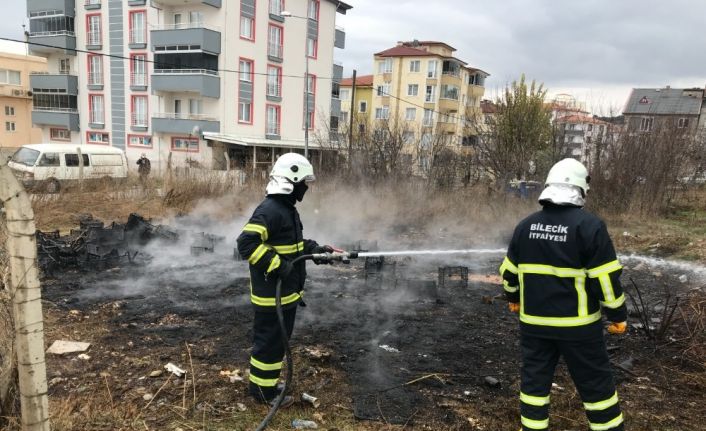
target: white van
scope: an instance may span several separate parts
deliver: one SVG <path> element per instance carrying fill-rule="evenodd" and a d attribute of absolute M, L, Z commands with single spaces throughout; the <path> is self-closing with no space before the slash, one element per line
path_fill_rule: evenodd
<path fill-rule="evenodd" d="M 126 179 L 128 171 L 126 155 L 121 149 L 107 146 L 60 144 L 32 144 L 22 146 L 12 157 L 8 163 L 17 178 L 28 188 L 42 190 L 49 193 L 57 193 L 63 185 L 80 180 L 79 148 L 83 161 L 83 179 L 88 180 L 109 178 Z"/>

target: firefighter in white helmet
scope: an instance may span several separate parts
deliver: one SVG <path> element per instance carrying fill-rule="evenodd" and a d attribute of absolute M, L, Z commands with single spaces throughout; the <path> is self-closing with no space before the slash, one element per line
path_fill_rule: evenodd
<path fill-rule="evenodd" d="M 602 310 L 610 322 L 607 331 L 616 335 L 625 333 L 627 316 L 624 296 L 619 279 L 622 267 L 619 262 L 604 222 L 583 208 L 590 179 L 586 167 L 575 159 L 564 159 L 554 165 L 548 175 L 545 188 L 538 199 L 543 209 L 524 219 L 516 228 L 500 271 L 504 281 L 504 290 L 512 312 L 519 313 L 522 357 L 520 398 L 522 431 L 547 430 L 549 425 L 549 401 L 555 367 L 560 356 L 564 358 L 582 400 L 591 430 L 612 431 L 623 430 L 623 419 L 605 345 L 602 321 Z"/>
<path fill-rule="evenodd" d="M 315 180 L 313 168 L 310 162 L 300 154 L 286 153 L 278 158 L 271 172 L 266 197 L 256 209 L 237 240 L 238 251 L 250 263 L 251 299 L 254 309 L 253 346 L 250 359 L 250 394 L 262 403 L 271 403 L 279 393 L 278 384 L 284 353 L 275 305 L 275 292 L 277 279 L 282 280 L 281 299 L 287 336 L 291 337 L 298 305 L 302 304 L 302 291 L 306 276 L 305 262 L 300 262 L 292 266 L 291 260 L 303 254 L 332 252 L 334 248 L 319 245 L 313 240 L 303 238 L 302 225 L 295 203 L 302 200 L 308 188 L 307 183 Z M 281 406 L 286 407 L 294 402 L 292 397 L 286 395 Z"/>

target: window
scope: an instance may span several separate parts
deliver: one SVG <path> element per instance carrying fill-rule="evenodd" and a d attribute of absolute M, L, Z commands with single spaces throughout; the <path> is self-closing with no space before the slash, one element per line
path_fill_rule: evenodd
<path fill-rule="evenodd" d="M 316 76 L 310 74 L 308 78 L 307 92 L 312 95 L 315 94 L 316 88 Z"/>
<path fill-rule="evenodd" d="M 59 153 L 44 153 L 38 162 L 38 166 L 47 167 L 56 167 L 60 166 L 60 158 Z"/>
<path fill-rule="evenodd" d="M 689 125 L 689 119 L 687 118 L 679 118 L 678 123 L 678 128 L 687 128 Z"/>
<path fill-rule="evenodd" d="M 280 59 L 283 58 L 283 28 L 275 25 L 270 24 L 268 32 L 268 56 Z"/>
<path fill-rule="evenodd" d="M 640 127 L 640 131 L 651 131 L 653 126 L 653 118 L 651 117 L 642 117 L 641 120 Z"/>
<path fill-rule="evenodd" d="M 267 74 L 267 82 L 266 95 L 273 97 L 281 97 L 282 73 L 282 69 L 279 67 L 271 65 L 268 65 Z"/>
<path fill-rule="evenodd" d="M 131 61 L 130 65 L 131 71 L 131 86 L 143 87 L 147 87 L 147 58 L 146 54 L 135 54 L 131 56 Z"/>
<path fill-rule="evenodd" d="M 432 126 L 433 124 L 433 114 L 434 114 L 433 110 L 429 109 L 425 109 L 424 112 L 423 122 L 423 126 Z"/>
<path fill-rule="evenodd" d="M 407 95 L 410 96 L 418 96 L 418 92 L 419 88 L 418 84 L 411 84 L 409 85 L 408 86 L 408 90 Z"/>
<path fill-rule="evenodd" d="M 280 107 L 273 105 L 267 105 L 266 120 L 266 135 L 280 135 Z"/>
<path fill-rule="evenodd" d="M 240 37 L 249 40 L 254 40 L 254 22 L 253 18 L 245 16 L 241 16 L 240 25 Z"/>
<path fill-rule="evenodd" d="M 104 99 L 103 95 L 89 95 L 89 122 L 95 124 L 104 124 Z"/>
<path fill-rule="evenodd" d="M 102 45 L 101 20 L 101 15 L 99 14 L 86 15 L 87 23 L 87 45 L 92 46 L 97 46 Z"/>
<path fill-rule="evenodd" d="M 152 148 L 152 143 L 151 136 L 145 135 L 128 135 L 128 146 L 131 147 L 148 148 Z"/>
<path fill-rule="evenodd" d="M 269 12 L 271 15 L 280 16 L 283 9 L 283 4 L 284 0 L 270 0 L 269 3 Z"/>
<path fill-rule="evenodd" d="M 367 101 L 360 101 L 359 104 L 359 112 L 362 113 L 366 113 L 367 111 Z"/>
<path fill-rule="evenodd" d="M 592 131 L 593 129 L 593 124 L 588 124 L 587 129 L 587 131 Z"/>
<path fill-rule="evenodd" d="M 109 145 L 109 134 L 104 132 L 96 132 L 89 131 L 87 134 L 87 144 L 94 144 Z"/>
<path fill-rule="evenodd" d="M 314 128 L 314 118 L 316 110 L 315 106 L 316 94 L 316 76 L 310 74 L 307 81 L 307 97 L 305 101 L 305 117 L 304 119 L 305 123 L 304 127 L 308 124 L 309 131 Z"/>
<path fill-rule="evenodd" d="M 414 73 L 419 72 L 420 72 L 420 67 L 421 61 L 419 60 L 414 60 L 410 61 L 410 66 L 409 71 Z"/>
<path fill-rule="evenodd" d="M 63 141 L 70 141 L 71 139 L 71 133 L 69 129 L 59 128 L 51 128 L 50 131 L 50 139 L 52 140 Z"/>
<path fill-rule="evenodd" d="M 78 154 L 65 154 L 65 165 L 68 167 L 78 167 L 79 165 L 79 158 Z M 88 155 L 83 153 L 81 158 L 83 162 L 83 166 L 90 166 L 89 159 Z"/>
<path fill-rule="evenodd" d="M 203 101 L 200 99 L 189 99 L 189 114 L 192 115 L 197 116 L 202 114 L 203 110 Z"/>
<path fill-rule="evenodd" d="M 148 127 L 148 101 L 147 96 L 132 96 L 132 121 L 131 125 L 137 127 Z"/>
<path fill-rule="evenodd" d="M 426 86 L 425 98 L 425 102 L 428 103 L 434 103 L 436 99 L 435 96 L 435 90 L 436 86 L 431 85 L 427 85 L 429 86 Z"/>
<path fill-rule="evenodd" d="M 308 12 L 308 17 L 313 20 L 318 21 L 319 17 L 319 1 L 317 0 L 311 0 L 309 1 Z"/>
<path fill-rule="evenodd" d="M 102 56 L 89 54 L 88 57 L 88 85 L 103 85 L 103 77 Z"/>
<path fill-rule="evenodd" d="M 382 97 L 389 97 L 391 93 L 391 83 L 386 81 L 383 85 L 379 85 L 377 88 L 377 96 Z"/>
<path fill-rule="evenodd" d="M 252 102 L 239 102 L 239 113 L 238 120 L 240 123 L 244 123 L 251 124 L 252 122 L 252 118 L 251 114 L 252 110 Z"/>
<path fill-rule="evenodd" d="M 414 121 L 416 118 L 416 108 L 406 108 L 406 110 L 405 119 L 408 121 Z"/>
<path fill-rule="evenodd" d="M 346 124 L 349 122 L 349 112 L 341 112 L 340 121 L 341 123 Z"/>
<path fill-rule="evenodd" d="M 251 60 L 247 60 L 241 59 L 239 63 L 240 77 L 240 81 L 247 82 L 252 82 L 253 78 L 253 63 Z"/>
<path fill-rule="evenodd" d="M 174 151 L 199 152 L 199 140 L 194 138 L 184 137 L 176 137 L 172 138 L 171 149 Z"/>
<path fill-rule="evenodd" d="M 68 58 L 62 58 L 58 60 L 59 64 L 59 73 L 62 74 L 70 74 L 71 72 L 71 60 Z"/>
<path fill-rule="evenodd" d="M 130 15 L 129 28 L 129 44 L 146 44 L 147 35 L 146 30 L 146 13 L 143 9 L 142 11 L 131 11 L 129 15 Z"/>
<path fill-rule="evenodd" d="M 14 116 L 15 114 L 15 110 L 14 106 L 5 106 L 5 115 L 8 116 Z"/>
<path fill-rule="evenodd" d="M 201 12 L 199 11 L 190 11 L 189 14 L 189 24 L 190 28 L 199 28 L 203 26 L 203 17 Z"/>
<path fill-rule="evenodd" d="M 436 78 L 438 72 L 437 68 L 438 64 L 436 60 L 429 60 L 428 63 L 428 68 L 427 77 L 430 78 Z"/>
<path fill-rule="evenodd" d="M 307 55 L 311 58 L 317 58 L 318 44 L 318 39 L 308 38 L 307 41 Z"/>
<path fill-rule="evenodd" d="M 0 69 L 0 84 L 21 85 L 21 72 L 17 71 L 4 69 Z"/>
<path fill-rule="evenodd" d="M 388 73 L 392 73 L 393 65 L 393 63 L 392 58 L 387 58 L 387 59 L 379 61 L 378 64 L 378 73 L 381 74 Z"/>
<path fill-rule="evenodd" d="M 451 85 L 442 85 L 441 88 L 441 92 L 440 97 L 443 99 L 459 100 L 459 89 L 457 86 Z"/>
<path fill-rule="evenodd" d="M 6 122 L 6 131 L 11 132 L 15 132 L 16 130 L 16 123 L 14 122 Z"/>
<path fill-rule="evenodd" d="M 348 100 L 350 96 L 350 90 L 348 89 L 340 89 L 339 96 L 340 99 L 343 100 Z"/>
<path fill-rule="evenodd" d="M 389 106 L 384 106 L 376 108 L 375 113 L 375 119 L 380 120 L 384 120 L 389 118 Z"/>
<path fill-rule="evenodd" d="M 413 142 L 415 137 L 415 133 L 412 131 L 405 131 L 404 133 L 403 131 L 402 139 L 404 143 L 411 143 Z"/>

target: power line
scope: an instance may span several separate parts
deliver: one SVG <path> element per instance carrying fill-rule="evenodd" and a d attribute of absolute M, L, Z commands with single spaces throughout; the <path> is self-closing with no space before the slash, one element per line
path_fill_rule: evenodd
<path fill-rule="evenodd" d="M 77 48 L 66 48 L 54 45 L 45 44 L 36 42 L 26 41 L 4 37 L 0 37 L 1 40 L 26 44 L 68 51 L 93 55 L 98 55 L 103 57 L 127 60 L 132 60 L 132 58 L 120 55 L 103 53 L 79 49 Z M 183 65 L 180 65 L 159 61 L 145 59 L 141 62 L 162 66 L 171 66 L 172 69 L 184 69 Z M 206 70 L 210 70 L 215 72 L 232 73 L 240 74 L 241 70 L 227 69 L 203 69 Z M 279 75 L 282 77 L 304 79 L 304 76 L 298 75 Z M 268 73 L 250 71 L 249 74 L 254 75 L 269 76 Z M 339 79 L 332 77 L 316 76 L 316 79 L 327 79 L 334 80 Z M 169 53 L 169 51 L 165 51 L 165 53 Z"/>

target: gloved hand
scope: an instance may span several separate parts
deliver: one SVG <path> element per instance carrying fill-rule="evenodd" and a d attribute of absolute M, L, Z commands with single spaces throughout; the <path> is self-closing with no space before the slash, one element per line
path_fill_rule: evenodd
<path fill-rule="evenodd" d="M 518 314 L 520 310 L 520 304 L 518 303 L 509 302 L 508 304 L 508 308 L 510 312 Z"/>
<path fill-rule="evenodd" d="M 625 321 L 623 322 L 613 322 L 607 327 L 607 331 L 611 334 L 623 334 L 626 332 L 627 326 L 627 322 Z"/>
<path fill-rule="evenodd" d="M 312 253 L 315 254 L 332 253 L 334 252 L 334 248 L 328 245 L 324 245 L 322 246 L 317 246 L 313 248 Z M 329 260 L 313 259 L 313 262 L 317 265 L 324 263 L 331 264 L 333 264 L 333 261 Z"/>
<path fill-rule="evenodd" d="M 287 279 L 290 275 L 293 269 L 293 267 L 292 263 L 284 259 L 281 259 L 280 265 L 277 269 L 277 275 L 279 279 L 283 281 Z"/>

